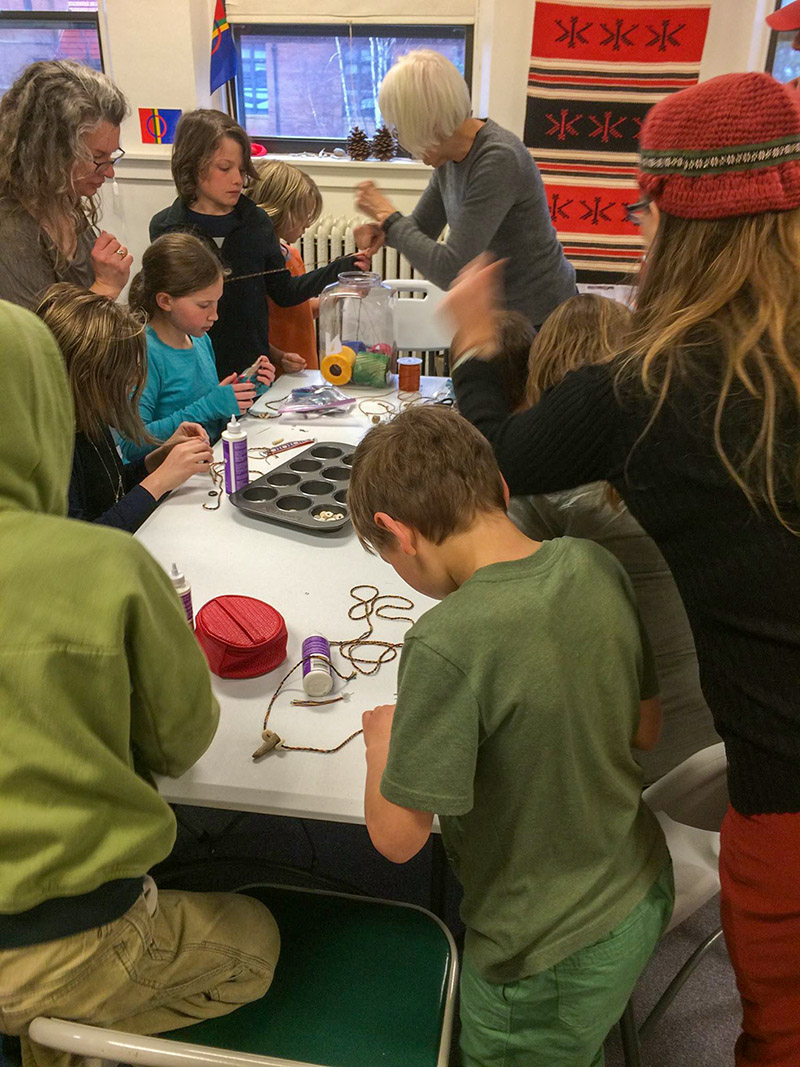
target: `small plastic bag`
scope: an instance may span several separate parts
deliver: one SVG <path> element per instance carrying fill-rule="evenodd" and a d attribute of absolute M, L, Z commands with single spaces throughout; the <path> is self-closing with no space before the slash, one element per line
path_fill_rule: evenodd
<path fill-rule="evenodd" d="M 348 396 L 335 386 L 329 385 L 317 385 L 293 389 L 286 402 L 278 409 L 280 414 L 289 413 L 307 416 L 312 415 L 333 415 L 349 411 L 356 403 L 355 398 Z"/>
<path fill-rule="evenodd" d="M 447 406 L 455 406 L 455 395 L 451 377 L 445 380 L 445 381 L 433 395 L 432 399 L 435 403 Z"/>

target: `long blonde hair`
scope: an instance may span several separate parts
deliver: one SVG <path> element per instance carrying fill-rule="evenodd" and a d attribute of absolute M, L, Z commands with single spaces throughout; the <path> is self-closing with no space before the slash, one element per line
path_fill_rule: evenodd
<path fill-rule="evenodd" d="M 529 356 L 526 401 L 529 406 L 536 404 L 545 390 L 558 383 L 571 371 L 588 364 L 608 363 L 623 351 L 633 320 L 631 311 L 621 303 L 596 294 L 580 294 L 565 301 L 548 316 L 532 343 Z"/>
<path fill-rule="evenodd" d="M 36 311 L 55 337 L 64 358 L 75 407 L 76 429 L 94 440 L 100 440 L 105 426 L 112 426 L 124 436 L 140 444 L 154 444 L 157 440 L 147 432 L 139 414 L 138 400 L 147 378 L 147 353 L 143 319 L 106 297 L 68 283 L 57 283 L 49 288 Z"/>
<path fill-rule="evenodd" d="M 307 227 L 319 218 L 322 208 L 322 196 L 316 183 L 300 169 L 281 160 L 266 160 L 256 164 L 257 180 L 245 193 L 268 214 L 278 236 L 282 237 L 289 228 L 298 223 L 304 223 Z"/>
<path fill-rule="evenodd" d="M 787 423 L 796 430 L 800 405 L 800 208 L 790 211 L 711 220 L 685 220 L 663 213 L 639 291 L 633 338 L 617 379 L 635 378 L 656 401 L 646 432 L 653 425 L 671 389 L 683 381 L 698 386 L 709 382 L 709 398 L 714 405 L 713 443 L 723 465 L 755 509 L 765 504 L 785 527 L 799 533 L 787 520 L 782 510 L 787 486 L 796 500 L 800 499 L 800 450 L 796 440 L 782 440 L 781 427 Z M 749 418 L 736 451 L 724 440 L 723 423 L 744 414 Z"/>

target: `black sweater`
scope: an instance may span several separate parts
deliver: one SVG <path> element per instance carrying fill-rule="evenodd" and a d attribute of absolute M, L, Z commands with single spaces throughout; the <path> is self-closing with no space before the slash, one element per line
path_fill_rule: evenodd
<path fill-rule="evenodd" d="M 731 803 L 742 815 L 800 811 L 800 538 L 787 531 L 766 508 L 755 512 L 727 472 L 713 448 L 712 421 L 715 407 L 713 384 L 701 392 L 676 387 L 652 428 L 642 437 L 653 403 L 642 398 L 619 400 L 610 367 L 585 367 L 568 375 L 561 384 L 545 393 L 534 409 L 509 416 L 499 367 L 473 358 L 457 368 L 452 378 L 460 411 L 491 441 L 511 494 L 531 494 L 558 490 L 601 479 L 609 480 L 666 558 L 681 594 L 695 638 L 702 688 L 728 752 Z M 722 432 L 727 447 L 738 448 L 751 432 L 746 399 L 739 397 Z M 784 443 L 796 450 L 800 445 L 800 417 L 795 413 L 782 426 Z M 800 506 L 787 490 L 783 500 L 789 520 L 800 524 Z"/>
<path fill-rule="evenodd" d="M 91 441 L 82 431 L 76 434 L 72 473 L 69 488 L 69 517 L 113 527 L 132 533 L 136 531 L 155 509 L 159 502 L 138 483 L 147 475 L 144 458 L 129 464 L 123 464 L 108 428 L 104 428 L 103 437 L 97 441 Z M 120 477 L 124 496 L 115 501 Z"/>
<path fill-rule="evenodd" d="M 191 232 L 202 239 L 219 255 L 230 274 L 226 279 L 218 310 L 219 318 L 209 333 L 214 348 L 217 368 L 220 378 L 245 369 L 260 355 L 269 353 L 269 316 L 266 295 L 282 308 L 297 305 L 319 294 L 325 286 L 336 281 L 340 272 L 356 270 L 353 256 L 342 257 L 325 266 L 294 278 L 287 269 L 280 244 L 268 215 L 245 196 L 241 196 L 234 209 L 236 224 L 218 249 L 211 236 L 202 229 L 199 222 L 203 217 L 189 210 L 179 197 L 170 207 L 155 215 L 150 222 L 150 241 L 165 233 L 176 231 Z M 261 273 L 270 270 L 278 270 L 273 274 Z"/>

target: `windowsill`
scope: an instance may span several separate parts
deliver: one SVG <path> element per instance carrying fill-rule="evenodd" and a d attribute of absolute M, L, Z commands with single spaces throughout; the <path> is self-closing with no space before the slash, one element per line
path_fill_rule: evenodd
<path fill-rule="evenodd" d="M 304 170 L 325 190 L 352 191 L 359 182 L 368 178 L 375 181 L 389 198 L 400 199 L 404 196 L 418 197 L 429 182 L 432 169 L 420 161 L 401 158 L 387 162 L 375 160 L 355 161 L 348 158 L 282 153 L 252 158 L 257 164 L 260 159 L 284 160 Z M 116 169 L 116 179 L 121 187 L 130 182 L 154 182 L 172 187 L 170 152 L 164 151 L 126 151 L 124 163 Z M 162 146 L 166 150 L 172 146 Z"/>
<path fill-rule="evenodd" d="M 345 166 L 357 169 L 370 169 L 392 167 L 397 167 L 407 170 L 429 173 L 433 169 L 421 161 L 404 157 L 398 157 L 388 161 L 380 161 L 374 158 L 363 160 L 353 160 L 348 157 L 322 156 L 311 153 L 275 153 L 251 157 L 256 162 L 262 159 L 274 159 L 325 167 L 338 166 Z M 126 151 L 125 162 L 171 162 L 171 146 L 164 145 L 164 149 L 170 148 L 169 152 L 154 152 L 130 150 Z M 117 176 L 124 178 L 124 165 L 120 165 Z"/>
<path fill-rule="evenodd" d="M 311 153 L 279 153 L 275 152 L 259 157 L 251 157 L 257 161 L 261 159 L 275 159 L 298 163 L 312 163 L 323 166 L 342 165 L 361 169 L 391 166 L 399 166 L 405 169 L 418 170 L 428 172 L 432 169 L 421 161 L 404 157 L 397 157 L 387 161 L 383 161 L 373 158 L 365 160 L 354 160 L 346 156 L 321 156 Z"/>

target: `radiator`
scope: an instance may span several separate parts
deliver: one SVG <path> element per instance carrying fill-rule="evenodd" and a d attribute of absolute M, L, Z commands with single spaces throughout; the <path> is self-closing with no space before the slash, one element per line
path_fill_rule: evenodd
<path fill-rule="evenodd" d="M 306 271 L 326 265 L 341 256 L 356 252 L 352 229 L 367 219 L 355 217 L 347 218 L 341 217 L 323 216 L 304 232 L 297 245 L 304 260 Z M 424 276 L 412 267 L 408 260 L 395 249 L 384 246 L 372 259 L 372 269 L 383 278 L 421 278 Z"/>

